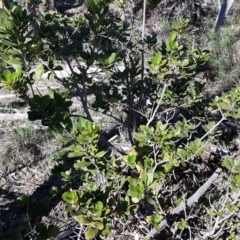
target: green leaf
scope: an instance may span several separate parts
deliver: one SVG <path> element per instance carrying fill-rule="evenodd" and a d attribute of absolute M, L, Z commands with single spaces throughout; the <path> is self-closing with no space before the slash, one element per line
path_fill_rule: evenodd
<path fill-rule="evenodd" d="M 147 174 L 146 170 L 142 170 L 140 175 L 139 178 L 146 186 L 147 184 Z"/>
<path fill-rule="evenodd" d="M 157 188 L 159 186 L 159 182 L 158 181 L 154 181 L 151 185 L 148 186 L 149 189 L 153 189 L 153 190 Z"/>
<path fill-rule="evenodd" d="M 1 39 L 2 43 L 7 46 L 17 46 L 17 44 L 8 40 L 4 39 Z"/>
<path fill-rule="evenodd" d="M 105 228 L 102 232 L 103 235 L 106 236 L 110 236 L 111 234 L 111 230 L 109 228 Z"/>
<path fill-rule="evenodd" d="M 182 67 L 187 67 L 188 66 L 190 62 L 189 59 L 184 59 L 182 63 Z"/>
<path fill-rule="evenodd" d="M 80 117 L 78 120 L 78 128 L 79 130 L 84 129 L 86 129 L 86 124 L 87 120 L 85 120 L 85 119 Z"/>
<path fill-rule="evenodd" d="M 102 202 L 100 201 L 99 200 L 95 206 L 94 205 L 94 210 L 97 212 L 102 212 L 103 208 L 104 207 Z"/>
<path fill-rule="evenodd" d="M 223 163 L 222 161 L 222 166 L 228 169 L 231 173 L 235 173 L 240 174 L 240 161 L 238 160 L 224 158 Z"/>
<path fill-rule="evenodd" d="M 175 42 L 177 38 L 177 32 L 173 31 L 174 32 L 171 32 L 169 36 L 169 40 L 172 42 Z"/>
<path fill-rule="evenodd" d="M 130 166 L 133 167 L 135 165 L 137 157 L 137 153 L 135 149 L 133 148 L 132 148 L 129 155 L 127 155 L 122 157 L 125 162 Z"/>
<path fill-rule="evenodd" d="M 155 224 L 159 224 L 163 219 L 163 216 L 158 214 L 154 214 L 146 217 L 147 221 L 148 221 L 155 225 Z"/>
<path fill-rule="evenodd" d="M 22 69 L 22 62 L 21 61 L 16 59 L 11 59 L 13 60 L 8 60 L 7 63 L 13 66 L 14 69 L 17 70 L 17 71 Z"/>
<path fill-rule="evenodd" d="M 158 66 L 161 62 L 162 58 L 162 56 L 160 52 L 159 52 L 155 54 L 154 58 L 151 59 L 151 61 L 154 66 Z"/>
<path fill-rule="evenodd" d="M 102 152 L 98 152 L 95 156 L 97 158 L 101 158 L 108 152 L 106 151 L 100 151 Z"/>
<path fill-rule="evenodd" d="M 136 156 L 134 155 L 130 155 L 132 156 L 128 156 L 127 161 L 128 164 L 132 166 L 133 166 L 136 161 Z"/>
<path fill-rule="evenodd" d="M 64 173 L 69 176 L 71 175 L 72 170 L 70 169 L 64 172 Z"/>
<path fill-rule="evenodd" d="M 150 196 L 146 195 L 146 198 L 149 203 L 153 205 L 155 204 L 155 202 Z"/>
<path fill-rule="evenodd" d="M 90 225 L 92 222 L 93 221 L 84 215 L 77 215 L 79 216 L 75 216 L 75 219 L 81 224 L 86 225 Z"/>
<path fill-rule="evenodd" d="M 45 107 L 49 106 L 50 99 L 51 98 L 47 95 L 41 97 L 41 102 L 40 106 L 44 106 Z"/>
<path fill-rule="evenodd" d="M 141 125 L 140 126 L 140 130 L 143 132 L 147 133 L 151 133 L 152 135 L 153 131 L 153 128 L 147 127 L 149 126 Z"/>
<path fill-rule="evenodd" d="M 21 50 L 14 48 L 12 48 L 7 51 L 7 52 L 12 54 L 15 55 L 21 55 L 22 54 Z"/>
<path fill-rule="evenodd" d="M 108 63 L 111 64 L 115 61 L 117 54 L 116 53 L 112 53 L 108 59 Z"/>
<path fill-rule="evenodd" d="M 132 196 L 132 202 L 135 203 L 139 203 L 142 198 L 142 196 L 138 195 L 136 196 Z"/>
<path fill-rule="evenodd" d="M 5 9 L 0 8 L 0 18 L 9 18 L 9 16 L 7 12 L 8 11 L 3 10 Z"/>
<path fill-rule="evenodd" d="M 33 78 L 35 81 L 39 81 L 41 78 L 44 72 L 44 66 L 40 65 L 41 66 L 38 66 L 35 72 L 35 74 Z"/>
<path fill-rule="evenodd" d="M 89 165 L 90 167 L 91 163 L 84 160 L 83 160 L 81 161 L 80 161 L 74 164 L 74 168 L 78 169 L 79 168 L 85 169 L 86 170 Z"/>
<path fill-rule="evenodd" d="M 165 161 L 170 161 L 171 159 L 171 154 L 170 156 L 169 152 L 167 152 L 163 151 L 162 155 L 162 159 Z"/>
<path fill-rule="evenodd" d="M 168 61 L 169 60 L 165 59 L 161 61 L 163 62 L 160 63 L 160 67 L 162 68 L 166 66 L 168 62 Z"/>
<path fill-rule="evenodd" d="M 51 99 L 54 99 L 54 95 L 55 91 L 49 87 L 47 87 L 48 93 Z"/>
<path fill-rule="evenodd" d="M 196 157 L 201 155 L 206 149 L 206 144 L 202 143 L 200 139 L 199 138 L 193 141 L 191 141 L 186 150 L 182 149 L 178 149 L 178 153 L 181 158 L 186 159 L 190 157 Z"/>
<path fill-rule="evenodd" d="M 1 76 L 3 76 L 5 80 L 7 80 L 11 79 L 12 74 L 7 68 L 5 71 L 4 69 L 3 75 Z"/>
<path fill-rule="evenodd" d="M 153 182 L 153 174 L 154 173 L 150 172 L 148 173 L 147 174 L 147 185 L 150 186 Z"/>
<path fill-rule="evenodd" d="M 174 204 L 178 206 L 182 203 L 183 199 L 181 198 L 179 198 L 175 200 L 174 203 Z"/>
<path fill-rule="evenodd" d="M 129 190 L 128 188 L 127 194 L 132 197 L 132 201 L 135 203 L 137 203 L 143 198 L 144 192 L 145 188 L 144 190 L 144 185 L 142 181 L 137 181 L 137 179 L 130 177 L 128 177 L 128 180 L 130 184 L 129 185 Z"/>
<path fill-rule="evenodd" d="M 92 226 L 98 229 L 99 230 L 103 230 L 104 229 L 104 225 L 103 222 L 95 221 L 97 222 L 92 223 Z"/>
<path fill-rule="evenodd" d="M 4 32 L 0 32 L 0 38 L 8 38 L 12 36 Z M 0 17 L 0 21 L 1 23 L 1 19 Z"/>
<path fill-rule="evenodd" d="M 235 176 L 230 176 L 229 181 L 230 179 L 230 184 L 233 190 L 235 191 L 239 191 L 240 187 L 240 174 L 239 174 Z"/>
<path fill-rule="evenodd" d="M 220 104 L 219 102 L 219 107 L 220 105 L 221 109 L 225 110 L 229 110 L 231 108 L 229 103 L 225 102 L 221 102 Z"/>
<path fill-rule="evenodd" d="M 78 198 L 76 190 L 73 190 L 69 192 L 64 192 L 62 196 L 63 200 L 68 203 L 74 204 L 78 202 Z"/>
<path fill-rule="evenodd" d="M 72 158 L 84 156 L 86 154 L 84 152 L 80 150 L 76 150 L 76 151 L 71 152 L 68 154 L 68 158 Z"/>
<path fill-rule="evenodd" d="M 88 239 L 92 239 L 96 237 L 98 233 L 98 229 L 91 226 L 90 226 L 86 232 L 85 234 L 85 238 Z"/>
<path fill-rule="evenodd" d="M 181 220 L 178 226 L 180 230 L 181 229 L 182 230 L 188 228 L 188 224 L 186 220 L 182 218 L 181 219 Z"/>

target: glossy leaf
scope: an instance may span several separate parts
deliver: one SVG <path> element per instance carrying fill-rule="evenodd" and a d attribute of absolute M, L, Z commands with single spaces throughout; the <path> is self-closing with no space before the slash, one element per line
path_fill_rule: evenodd
<path fill-rule="evenodd" d="M 74 204 L 78 202 L 78 198 L 77 193 L 75 190 L 73 190 L 69 192 L 64 192 L 62 196 L 63 200 L 68 203 Z"/>

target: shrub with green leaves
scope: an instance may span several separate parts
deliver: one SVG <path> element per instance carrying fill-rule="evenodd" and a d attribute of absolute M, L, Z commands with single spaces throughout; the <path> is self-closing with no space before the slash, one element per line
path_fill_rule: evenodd
<path fill-rule="evenodd" d="M 212 57 L 211 60 L 211 65 L 215 70 L 217 74 L 218 77 L 225 80 L 225 82 L 230 82 L 235 80 L 239 75 L 239 69 L 238 63 L 236 60 L 236 52 L 237 50 L 235 45 L 234 44 L 240 39 L 237 35 L 233 30 L 229 28 L 224 28 L 226 29 L 220 30 L 217 32 L 211 32 L 211 30 L 208 34 L 208 39 L 210 40 L 211 46 Z"/>
<path fill-rule="evenodd" d="M 172 24 L 172 31 L 166 40 L 159 44 L 154 36 L 145 37 L 143 44 L 131 30 L 131 25 L 126 21 L 112 21 L 108 13 L 108 0 L 89 0 L 85 2 L 89 11 L 84 15 L 78 15 L 72 19 L 57 13 L 46 13 L 37 17 L 32 16 L 15 3 L 8 5 L 5 10 L 1 9 L 0 37 L 1 64 L 5 69 L 0 78 L 2 83 L 13 90 L 29 103 L 29 121 L 41 120 L 42 124 L 61 134 L 64 146 L 57 159 L 62 169 L 60 173 L 64 180 L 72 187 L 66 190 L 62 195 L 66 210 L 81 224 L 87 226 L 85 234 L 86 240 L 98 236 L 104 239 L 113 234 L 132 229 L 133 224 L 130 219 L 140 213 L 146 224 L 146 228 L 160 230 L 159 225 L 172 207 L 170 195 L 164 195 L 164 185 L 171 185 L 172 175 L 189 170 L 194 171 L 198 168 L 196 161 L 207 150 L 207 141 L 218 141 L 214 130 L 222 131 L 219 127 L 227 118 L 240 118 L 238 95 L 234 91 L 212 99 L 204 99 L 203 92 L 205 83 L 194 79 L 195 75 L 207 65 L 211 56 L 208 50 L 195 48 L 188 31 L 189 20 L 178 17 Z M 125 138 L 128 149 L 124 151 L 111 143 L 106 138 L 99 123 L 93 121 L 92 109 L 100 114 L 107 114 L 122 124 L 129 134 Z M 63 86 L 63 92 L 49 88 L 46 96 L 34 92 L 34 84 L 42 79 L 44 74 L 49 80 L 53 78 Z M 75 95 L 82 106 L 85 115 L 79 118 L 71 114 L 70 109 Z M 57 61 L 65 61 L 71 71 L 70 76 L 62 79 L 57 76 L 57 71 L 62 70 Z M 104 74 L 104 81 L 95 81 L 100 76 L 90 71 L 94 66 Z M 95 96 L 96 100 L 91 106 L 86 96 L 90 90 Z M 187 219 L 182 219 L 178 225 L 180 230 L 187 228 Z M 36 35 L 30 28 L 36 22 L 39 26 L 39 31 Z M 123 113 L 119 118 L 111 114 L 114 108 Z M 233 180 L 236 188 L 240 187 L 236 175 Z M 223 165 L 229 169 L 229 164 L 226 159 Z M 137 229 L 143 237 L 147 234 Z M 187 198 L 192 193 L 187 191 Z M 130 228 L 125 223 L 130 221 Z"/>

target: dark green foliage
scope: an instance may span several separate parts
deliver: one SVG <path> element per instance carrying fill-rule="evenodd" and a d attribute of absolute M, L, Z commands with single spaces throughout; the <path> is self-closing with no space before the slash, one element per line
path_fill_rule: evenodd
<path fill-rule="evenodd" d="M 123 222 L 128 221 L 129 217 L 141 210 L 141 205 L 151 206 L 144 216 L 149 228 L 153 227 L 160 231 L 158 225 L 171 208 L 170 199 L 166 198 L 162 207 L 159 205 L 162 188 L 158 188 L 164 180 L 167 185 L 172 173 L 185 171 L 186 166 L 194 166 L 194 161 L 203 154 L 207 147 L 206 143 L 208 138 L 216 139 L 215 131 L 221 122 L 229 117 L 236 119 L 240 116 L 239 103 L 239 88 L 234 89 L 229 93 L 225 93 L 211 101 L 203 98 L 204 82 L 197 82 L 194 78 L 199 70 L 207 65 L 211 56 L 208 50 L 195 48 L 188 33 L 189 20 L 179 17 L 173 22 L 171 34 L 159 45 L 156 36 L 149 36 L 144 39 L 144 50 L 137 38 L 130 38 L 130 24 L 126 22 L 116 22 L 109 18 L 108 11 L 109 0 L 86 0 L 88 11 L 84 16 L 79 15 L 71 21 L 59 14 L 46 14 L 35 19 L 24 11 L 16 4 L 9 5 L 7 10 L 1 10 L 0 37 L 1 65 L 14 71 L 5 70 L 0 77 L 2 83 L 16 92 L 29 103 L 28 117 L 30 121 L 41 120 L 42 125 L 47 126 L 52 130 L 61 134 L 65 144 L 59 155 L 59 173 L 65 181 L 73 185 L 62 194 L 66 210 L 81 224 L 87 226 L 86 239 L 91 239 L 98 236 L 104 239 L 112 234 L 112 230 L 121 231 L 121 225 L 117 224 L 116 218 Z M 113 117 L 126 126 L 129 134 L 127 139 L 129 147 L 128 151 L 119 155 L 110 154 L 113 148 L 102 143 L 103 137 L 100 124 L 94 122 L 89 108 L 110 115 L 112 109 L 117 108 L 125 117 Z M 63 92 L 48 89 L 48 93 L 42 96 L 34 93 L 30 98 L 28 90 L 32 88 L 37 81 L 41 81 L 45 72 L 50 81 L 53 77 L 65 87 Z M 46 226 L 41 223 L 36 226 L 37 239 L 56 236 L 58 229 L 53 226 Z M 84 112 L 84 118 L 71 115 L 70 110 L 73 96 L 77 96 Z M 64 59 L 71 71 L 70 77 L 59 78 L 55 72 L 63 70 L 56 62 Z M 88 72 L 94 65 L 104 73 L 104 82 L 94 80 L 94 73 Z M 39 25 L 39 32 L 35 35 L 28 27 L 37 21 Z M 95 103 L 90 106 L 87 99 L 88 91 L 96 97 Z M 231 180 L 235 190 L 240 187 L 238 174 Z M 178 228 L 182 230 L 188 228 L 186 219 L 181 219 Z M 234 172 L 238 169 L 225 160 L 223 166 Z M 146 67 L 144 72 L 141 65 L 141 52 L 148 49 L 144 54 Z M 36 68 L 29 64 L 35 60 L 42 64 Z M 30 211 L 42 210 L 42 202 L 38 200 L 38 208 Z M 213 111 L 221 115 L 221 120 L 217 119 Z M 174 203 L 179 204 L 182 198 L 178 197 Z M 158 1 L 152 1 L 148 3 L 155 6 Z M 57 189 L 52 189 L 53 195 L 58 193 Z M 24 197 L 20 202 L 24 205 Z M 123 70 L 117 67 L 123 65 Z"/>

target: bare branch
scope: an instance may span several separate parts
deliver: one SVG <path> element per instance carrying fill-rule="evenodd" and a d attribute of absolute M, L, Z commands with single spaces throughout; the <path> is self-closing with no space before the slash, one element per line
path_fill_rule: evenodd
<path fill-rule="evenodd" d="M 162 93 L 160 99 L 158 99 L 158 103 L 156 107 L 150 117 L 150 119 L 149 119 L 147 124 L 145 125 L 148 126 L 149 126 L 152 121 L 153 121 L 156 114 L 159 108 L 165 93 L 166 89 L 168 86 L 167 84 L 164 84 L 164 86 L 162 90 Z"/>

